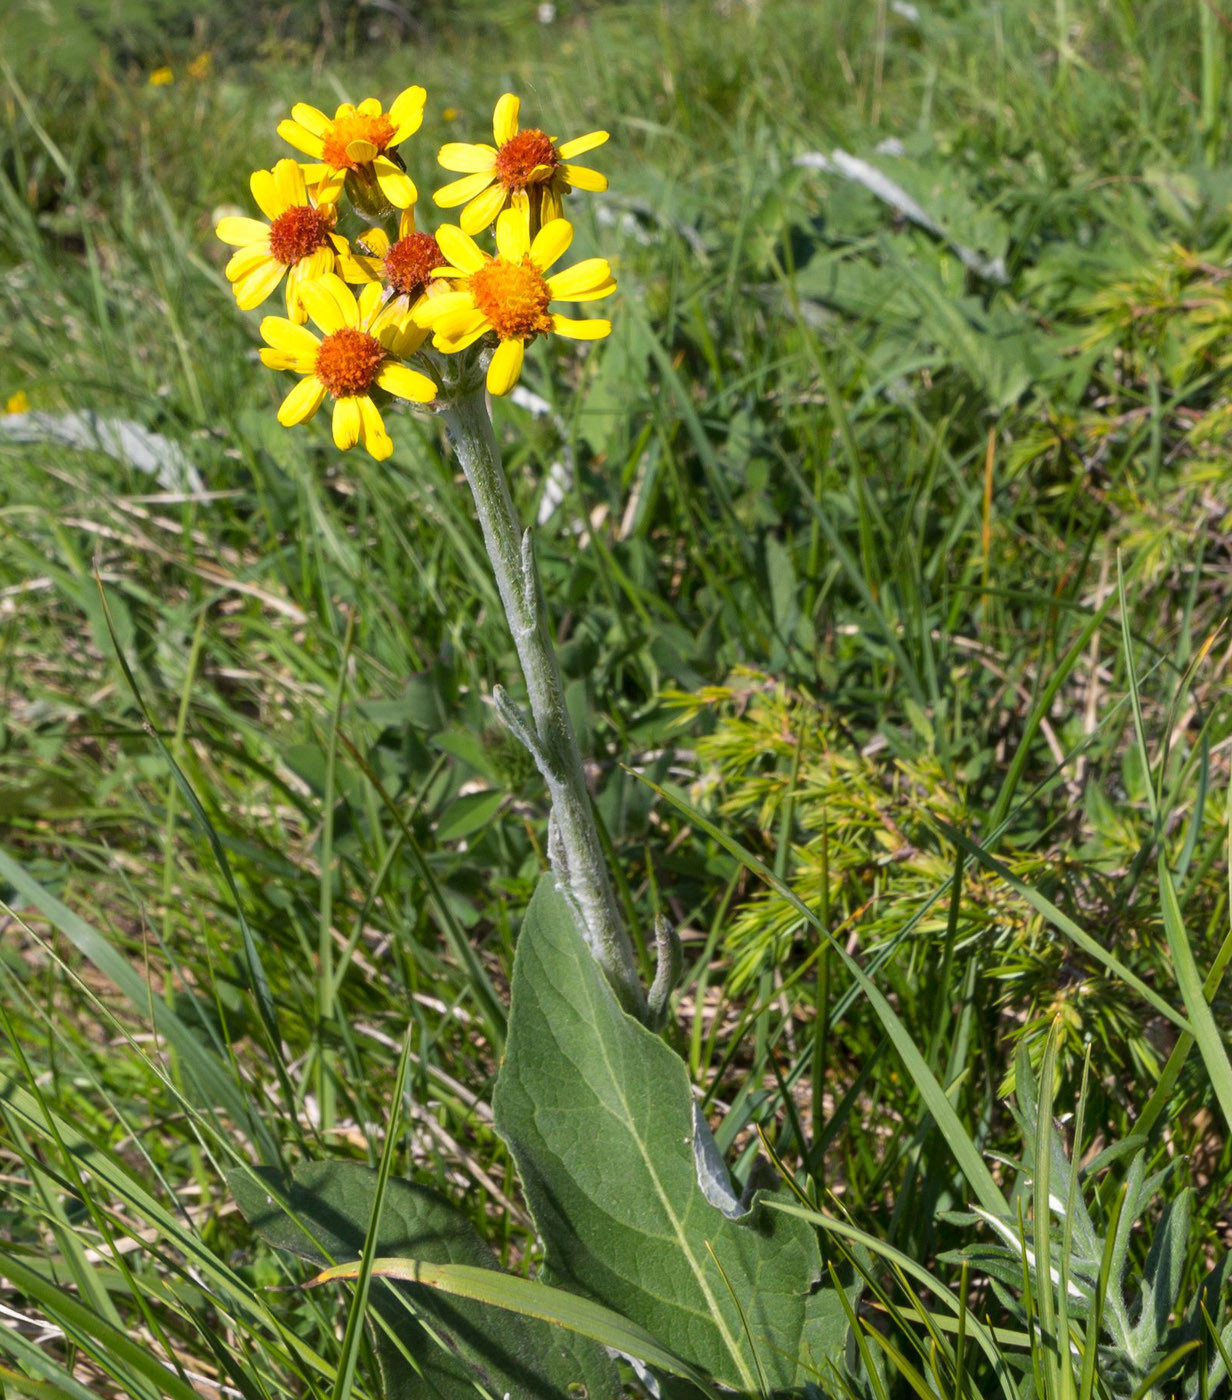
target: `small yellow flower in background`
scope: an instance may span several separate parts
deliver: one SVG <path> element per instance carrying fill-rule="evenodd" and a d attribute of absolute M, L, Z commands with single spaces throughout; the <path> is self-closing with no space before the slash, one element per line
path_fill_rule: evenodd
<path fill-rule="evenodd" d="M 278 422 L 288 427 L 307 421 L 317 412 L 327 393 L 334 399 L 332 423 L 334 442 L 341 451 L 361 442 L 377 461 L 390 457 L 393 445 L 371 393 L 375 388 L 414 402 L 428 403 L 436 397 L 436 386 L 429 377 L 398 362 L 407 351 L 407 339 L 392 322 L 378 328 L 374 324 L 381 308 L 381 286 L 376 282 L 365 285 L 358 301 L 348 286 L 332 272 L 303 288 L 302 295 L 310 316 L 323 333 L 321 340 L 306 327 L 280 317 L 265 317 L 260 332 L 270 348 L 261 350 L 261 359 L 270 368 L 290 370 L 305 376 L 287 395 L 278 411 Z"/>
<path fill-rule="evenodd" d="M 442 209 L 465 205 L 459 220 L 463 232 L 473 235 L 490 225 L 502 209 L 518 206 L 528 208 L 532 225 L 537 228 L 561 216 L 563 196 L 574 188 L 600 193 L 608 188 L 607 178 L 597 171 L 570 163 L 573 157 L 600 146 L 609 139 L 607 131 L 595 131 L 561 144 L 537 128 L 518 129 L 520 99 L 508 92 L 497 101 L 493 121 L 495 145 L 450 142 L 441 147 L 437 160 L 444 169 L 465 175 L 434 193 L 434 200 Z"/>
<path fill-rule="evenodd" d="M 290 158 L 279 161 L 273 169 L 253 172 L 250 183 L 254 200 L 271 223 L 244 217 L 225 217 L 217 224 L 217 238 L 238 249 L 225 268 L 240 309 L 251 310 L 266 299 L 286 274 L 286 303 L 289 317 L 302 325 L 308 318 L 299 294 L 307 283 L 333 270 L 337 250 L 347 248 L 346 240 L 333 233 L 337 213 L 332 205 L 318 205 L 309 195 L 300 165 Z"/>
<path fill-rule="evenodd" d="M 5 413 L 10 415 L 27 413 L 30 408 L 29 398 L 25 390 L 18 390 L 8 397 L 5 404 Z"/>
<path fill-rule="evenodd" d="M 212 54 L 210 50 L 204 50 L 186 65 L 186 72 L 194 79 L 201 80 L 209 76 L 212 70 Z"/>
<path fill-rule="evenodd" d="M 442 109 L 442 119 L 448 122 L 456 120 L 459 115 L 459 110 L 451 106 Z"/>
<path fill-rule="evenodd" d="M 305 167 L 305 176 L 316 185 L 320 203 L 334 203 L 340 198 L 348 171 L 370 173 L 391 206 L 402 209 L 413 204 L 417 196 L 415 185 L 400 164 L 386 154 L 420 128 L 427 94 L 421 86 L 411 86 L 400 92 L 386 114 L 376 98 L 366 98 L 357 106 L 341 104 L 332 119 L 314 107 L 300 102 L 292 108 L 292 117 L 279 123 L 278 134 L 291 145 L 322 163 L 319 167 Z"/>
<path fill-rule="evenodd" d="M 588 301 L 606 297 L 617 289 L 606 259 L 589 258 L 546 278 L 544 274 L 565 252 L 573 239 L 573 227 L 564 219 L 549 220 L 531 241 L 526 210 L 512 207 L 499 215 L 496 228 L 497 256 L 485 254 L 466 232 L 448 224 L 437 230 L 437 241 L 450 265 L 433 275 L 452 279 L 456 290 L 422 299 L 414 313 L 415 322 L 434 331 L 434 348 L 449 353 L 462 350 L 491 330 L 500 338 L 487 372 L 487 389 L 495 395 L 505 395 L 520 378 L 525 344 L 542 334 L 552 333 L 578 339 L 599 339 L 611 333 L 610 320 L 574 320 L 550 311 L 552 301 Z"/>
<path fill-rule="evenodd" d="M 414 210 L 410 208 L 401 212 L 397 239 L 392 245 L 383 230 L 373 227 L 356 241 L 362 251 L 339 253 L 338 270 L 344 281 L 355 284 L 378 283 L 384 288 L 384 303 L 373 325 L 374 332 L 391 321 L 412 340 L 408 353 L 418 349 L 427 335 L 427 330 L 411 325 L 411 313 L 425 295 L 443 293 L 447 287 L 432 278 L 433 271 L 448 264 L 434 236 L 416 230 Z"/>
<path fill-rule="evenodd" d="M 154 86 L 171 85 L 174 81 L 174 71 L 168 66 L 161 66 L 150 73 L 148 79 L 149 85 Z"/>

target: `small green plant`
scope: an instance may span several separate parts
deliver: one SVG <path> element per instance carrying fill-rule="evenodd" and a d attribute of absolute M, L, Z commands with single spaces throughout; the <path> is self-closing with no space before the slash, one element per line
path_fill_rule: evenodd
<path fill-rule="evenodd" d="M 465 204 L 460 223 L 420 232 L 410 211 L 417 194 L 395 149 L 419 127 L 424 89 L 408 87 L 385 114 L 375 98 L 327 116 L 301 103 L 279 132 L 323 164 L 303 168 L 289 160 L 253 175 L 253 194 L 270 223 L 228 216 L 218 236 L 239 248 L 226 269 L 241 308 L 256 307 L 284 280 L 288 319 L 265 318 L 263 363 L 303 375 L 278 412 L 285 427 L 305 421 L 331 396 L 335 445 L 344 450 L 361 442 L 380 461 L 394 451 L 378 405 L 392 395 L 436 410 L 467 479 L 527 692 L 525 711 L 498 685 L 492 695 L 498 716 L 534 760 L 550 797 L 548 852 L 553 873 L 541 879 L 518 936 L 508 1029 L 493 1099 L 496 1128 L 511 1150 L 555 1286 L 604 1306 L 584 1320 L 541 1284 L 519 1318 L 512 1285 L 474 1280 L 467 1270 L 492 1267 L 446 1199 L 389 1180 L 388 1161 L 371 1179 L 346 1165 L 312 1164 L 284 1182 L 275 1170 L 231 1177 L 244 1210 L 276 1245 L 308 1248 L 322 1262 L 362 1246 L 362 1259 L 319 1276 L 359 1278 L 358 1318 L 371 1277 L 455 1290 L 449 1315 L 414 1316 L 379 1344 L 389 1394 L 419 1394 L 424 1365 L 446 1366 L 452 1385 L 566 1397 L 573 1386 L 608 1395 L 619 1388 L 597 1340 L 678 1376 L 751 1394 L 796 1393 L 834 1366 L 845 1345 L 847 1318 L 834 1290 L 823 1286 L 818 1239 L 806 1223 L 769 1212 L 760 1194 L 741 1203 L 692 1095 L 683 1059 L 657 1038 L 683 967 L 678 939 L 665 920 L 655 926 L 658 970 L 647 994 L 612 882 L 589 796 L 537 569 L 533 533 L 518 523 L 484 395 L 508 393 L 520 375 L 525 344 L 551 332 L 589 340 L 609 333 L 609 321 L 572 321 L 548 310 L 554 298 L 590 301 L 616 290 L 607 262 L 593 257 L 549 278 L 546 270 L 570 244 L 573 229 L 560 215 L 562 194 L 606 183 L 569 158 L 607 140 L 601 131 L 558 145 L 537 128 L 518 130 L 518 98 L 502 96 L 494 115 L 495 146 L 446 144 L 439 160 L 465 177 L 435 193 L 439 205 Z M 352 249 L 336 230 L 342 196 L 368 227 Z M 580 1337 L 562 1353 L 538 1336 L 546 1316 Z M 423 1362 L 425 1332 L 448 1351 L 448 1361 Z M 495 223 L 496 254 L 484 253 L 471 236 Z M 282 1195 L 287 1220 L 271 1219 L 265 1203 Z M 320 340 L 302 325 L 310 316 L 324 334 Z M 364 283 L 358 300 L 343 278 Z M 620 1334 L 619 1318 L 640 1332 Z"/>

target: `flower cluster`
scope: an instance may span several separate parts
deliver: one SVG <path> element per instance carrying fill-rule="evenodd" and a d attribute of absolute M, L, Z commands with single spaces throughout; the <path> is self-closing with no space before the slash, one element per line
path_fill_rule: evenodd
<path fill-rule="evenodd" d="M 485 369 L 487 390 L 502 396 L 519 380 L 526 345 L 543 334 L 594 340 L 610 333 L 610 321 L 562 316 L 553 303 L 599 300 L 617 289 L 607 260 L 591 257 L 549 274 L 572 243 L 573 227 L 562 215 L 564 197 L 574 190 L 603 191 L 608 183 L 601 173 L 572 161 L 608 140 L 608 132 L 596 131 L 563 142 L 537 128 L 519 128 L 520 99 L 505 93 L 495 106 L 492 144 L 446 143 L 437 155 L 442 168 L 462 176 L 436 191 L 434 201 L 443 210 L 462 206 L 458 225 L 444 224 L 431 233 L 416 226 L 417 189 L 397 149 L 422 125 L 426 91 L 414 85 L 401 92 L 386 111 L 376 98 L 339 106 L 333 116 L 299 102 L 277 133 L 311 161 L 284 160 L 251 176 L 251 193 L 263 218 L 227 217 L 218 222 L 217 237 L 235 249 L 225 269 L 240 308 L 255 309 L 283 283 L 287 316 L 266 316 L 261 324 L 264 364 L 302 376 L 280 406 L 278 419 L 285 427 L 307 421 L 331 397 L 334 443 L 343 450 L 360 442 L 379 461 L 393 452 L 380 410 L 389 395 L 425 405 L 440 397 L 445 363 L 440 357 L 470 352 Z M 489 229 L 494 235 L 492 252 L 475 241 Z M 359 225 L 352 237 L 344 234 L 347 219 Z"/>

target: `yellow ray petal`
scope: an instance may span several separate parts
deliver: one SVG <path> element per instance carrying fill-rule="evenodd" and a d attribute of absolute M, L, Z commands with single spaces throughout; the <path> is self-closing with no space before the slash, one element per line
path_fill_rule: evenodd
<path fill-rule="evenodd" d="M 280 214 L 293 206 L 302 206 L 308 203 L 305 178 L 297 162 L 289 158 L 277 162 L 273 170 L 275 188 Z"/>
<path fill-rule="evenodd" d="M 590 192 L 602 192 L 608 190 L 608 180 L 606 176 L 589 168 L 566 163 L 563 167 L 563 175 L 568 184 L 574 188 Z"/>
<path fill-rule="evenodd" d="M 512 208 L 502 212 L 497 219 L 496 232 L 497 247 L 500 256 L 511 262 L 520 263 L 529 251 L 530 241 L 527 215 L 520 209 Z"/>
<path fill-rule="evenodd" d="M 414 209 L 413 205 L 401 210 L 399 219 L 398 236 L 399 240 L 408 237 L 416 231 L 416 222 Z M 387 244 L 386 251 L 388 251 L 388 240 Z"/>
<path fill-rule="evenodd" d="M 301 297 L 312 319 L 325 334 L 331 334 L 346 327 L 355 327 L 358 323 L 358 307 L 353 294 L 336 274 L 331 274 L 303 286 Z"/>
<path fill-rule="evenodd" d="M 555 333 L 565 337 L 582 340 L 593 340 L 605 337 L 611 332 L 611 321 L 604 319 L 579 320 L 567 318 L 558 314 L 552 314 L 552 320 Z"/>
<path fill-rule="evenodd" d="M 385 299 L 367 326 L 368 333 L 376 338 L 389 349 L 388 339 L 391 329 L 394 334 L 411 323 L 411 308 L 409 300 L 405 294 L 395 294 Z"/>
<path fill-rule="evenodd" d="M 322 156 L 324 144 L 320 136 L 308 131 L 295 120 L 285 119 L 278 124 L 277 134 L 296 149 L 318 159 Z"/>
<path fill-rule="evenodd" d="M 390 246 L 390 241 L 384 230 L 378 227 L 374 227 L 366 230 L 357 236 L 356 241 L 357 245 L 373 259 L 384 259 L 388 254 Z"/>
<path fill-rule="evenodd" d="M 381 415 L 370 396 L 366 394 L 358 397 L 357 402 L 360 415 L 360 437 L 365 447 L 372 457 L 379 461 L 385 460 L 392 454 L 393 444 L 387 432 Z"/>
<path fill-rule="evenodd" d="M 340 169 L 336 171 L 331 171 L 316 185 L 315 194 L 318 205 L 331 205 L 337 203 L 342 193 L 345 181 L 345 170 Z"/>
<path fill-rule="evenodd" d="M 363 286 L 358 298 L 359 326 L 364 327 L 369 327 L 381 304 L 384 288 L 379 282 L 370 282 Z"/>
<path fill-rule="evenodd" d="M 306 421 L 312 417 L 321 405 L 325 395 L 325 385 L 314 375 L 310 375 L 298 383 L 284 399 L 278 411 L 278 422 L 284 426 L 289 427 Z"/>
<path fill-rule="evenodd" d="M 449 354 L 456 353 L 467 348 L 484 334 L 486 328 L 486 324 L 455 339 L 445 338 L 438 333 L 434 335 L 433 346 L 436 350 Z"/>
<path fill-rule="evenodd" d="M 322 138 L 330 124 L 330 120 L 325 113 L 307 103 L 298 103 L 292 106 L 291 115 L 293 120 L 311 134 Z"/>
<path fill-rule="evenodd" d="M 391 362 L 383 365 L 377 376 L 376 382 L 379 387 L 400 398 L 422 403 L 431 402 L 436 396 L 436 386 L 429 377 L 404 365 Z"/>
<path fill-rule="evenodd" d="M 308 362 L 309 369 L 314 363 L 321 344 L 316 335 L 302 325 L 297 325 L 281 317 L 267 316 L 261 322 L 260 329 L 263 339 L 274 349 Z"/>
<path fill-rule="evenodd" d="M 544 224 L 536 236 L 529 250 L 532 263 L 543 272 L 557 261 L 569 247 L 573 238 L 573 227 L 568 221 L 558 218 Z"/>
<path fill-rule="evenodd" d="M 376 117 L 381 115 L 382 111 L 382 106 L 380 101 L 374 97 L 369 97 L 362 100 L 357 106 L 356 111 L 359 115 Z"/>
<path fill-rule="evenodd" d="M 562 217 L 562 205 L 560 183 L 557 179 L 539 186 L 541 190 L 540 201 L 540 220 L 542 226 Z"/>
<path fill-rule="evenodd" d="M 357 164 L 364 164 L 375 160 L 380 148 L 370 140 L 358 138 L 349 142 L 346 147 L 346 153 L 349 159 Z"/>
<path fill-rule="evenodd" d="M 401 91 L 394 99 L 389 109 L 389 116 L 395 125 L 399 125 L 410 118 L 414 112 L 422 114 L 426 100 L 426 89 L 419 85 L 411 85 Z"/>
<path fill-rule="evenodd" d="M 273 220 L 283 211 L 277 200 L 273 172 L 264 169 L 252 172 L 250 179 L 250 189 L 258 206 L 267 219 Z"/>
<path fill-rule="evenodd" d="M 348 251 L 338 253 L 337 263 L 339 275 L 347 282 L 353 284 L 361 284 L 380 281 L 381 259 L 354 255 Z"/>
<path fill-rule="evenodd" d="M 389 116 L 396 130 L 388 145 L 393 146 L 399 144 L 417 131 L 422 124 L 426 92 L 424 88 L 419 86 L 412 86 L 403 90 L 394 100 L 389 110 Z"/>
<path fill-rule="evenodd" d="M 595 285 L 588 290 L 583 291 L 575 290 L 570 292 L 567 296 L 553 297 L 553 300 L 566 300 L 574 302 L 589 302 L 604 298 L 613 294 L 617 289 L 617 281 L 610 277 L 604 281 Z"/>
<path fill-rule="evenodd" d="M 505 93 L 499 99 L 494 109 L 493 128 L 496 145 L 500 146 L 517 134 L 520 99 L 512 93 Z"/>
<path fill-rule="evenodd" d="M 481 191 L 492 185 L 492 175 L 483 171 L 466 175 L 462 179 L 454 181 L 434 192 L 433 199 L 439 208 L 452 208 L 471 200 Z"/>
<path fill-rule="evenodd" d="M 559 156 L 566 161 L 604 144 L 609 138 L 609 133 L 605 131 L 594 131 L 561 144 L 557 148 Z"/>
<path fill-rule="evenodd" d="M 286 269 L 284 265 L 270 258 L 268 262 L 260 264 L 233 285 L 236 301 L 241 310 L 250 310 L 260 305 L 278 285 Z"/>
<path fill-rule="evenodd" d="M 228 280 L 235 282 L 254 270 L 256 266 L 270 259 L 268 245 L 249 245 L 239 249 L 231 256 L 224 270 Z"/>
<path fill-rule="evenodd" d="M 268 248 L 269 225 L 248 217 L 230 216 L 220 220 L 215 231 L 217 237 L 223 242 L 233 246 L 242 247 L 259 244 Z"/>
<path fill-rule="evenodd" d="M 446 314 L 434 323 L 434 330 L 442 340 L 453 341 L 476 334 L 481 334 L 492 328 L 486 313 L 476 308 L 463 307 Z"/>
<path fill-rule="evenodd" d="M 470 201 L 464 209 L 460 217 L 460 225 L 465 232 L 473 235 L 488 227 L 497 216 L 505 202 L 505 191 L 501 185 L 493 184 Z"/>
<path fill-rule="evenodd" d="M 315 250 L 289 269 L 286 290 L 286 300 L 289 317 L 299 325 L 308 320 L 308 312 L 302 296 L 303 288 L 333 271 L 335 259 L 332 247 Z"/>
<path fill-rule="evenodd" d="M 336 255 L 332 245 L 315 249 L 299 261 L 293 270 L 297 272 L 303 281 L 313 281 L 334 271 Z"/>
<path fill-rule="evenodd" d="M 334 119 L 335 122 L 356 116 L 356 109 L 353 104 L 347 103 L 341 103 L 336 109 Z"/>
<path fill-rule="evenodd" d="M 381 327 L 379 333 L 374 330 L 382 344 L 392 355 L 401 358 L 406 358 L 418 351 L 429 335 L 429 331 L 408 322 L 400 326 L 394 319 Z"/>
<path fill-rule="evenodd" d="M 408 207 L 414 203 L 417 197 L 417 189 L 410 177 L 387 157 L 379 155 L 372 164 L 381 191 L 393 206 L 400 209 Z"/>
<path fill-rule="evenodd" d="M 438 163 L 446 170 L 462 173 L 490 172 L 495 168 L 496 149 L 488 145 L 454 142 L 442 145 L 438 153 Z"/>
<path fill-rule="evenodd" d="M 489 392 L 497 396 L 502 396 L 508 393 L 517 381 L 521 371 L 524 354 L 524 343 L 519 339 L 508 339 L 501 342 L 494 354 L 488 368 L 486 384 Z"/>
<path fill-rule="evenodd" d="M 341 450 L 347 450 L 355 445 L 359 440 L 361 425 L 360 409 L 354 396 L 343 396 L 336 400 L 333 407 L 332 424 L 333 438 L 336 446 Z"/>
<path fill-rule="evenodd" d="M 554 300 L 574 300 L 592 293 L 596 289 L 611 281 L 610 266 L 606 260 L 599 258 L 590 258 L 577 263 L 547 278 L 547 285 Z M 613 281 L 610 290 L 616 289 Z"/>
<path fill-rule="evenodd" d="M 307 321 L 308 315 L 301 296 L 302 284 L 302 264 L 296 264 L 289 269 L 284 288 L 285 302 L 288 316 L 292 322 L 301 325 Z"/>
<path fill-rule="evenodd" d="M 312 366 L 305 368 L 297 358 L 282 351 L 263 346 L 258 353 L 261 363 L 272 369 L 283 371 L 291 370 L 302 374 L 311 371 Z"/>
<path fill-rule="evenodd" d="M 474 300 L 468 292 L 451 292 L 426 298 L 416 304 L 412 311 L 412 322 L 419 326 L 432 326 L 441 318 L 462 310 L 470 311 L 474 309 Z"/>
<path fill-rule="evenodd" d="M 443 224 L 436 232 L 437 241 L 443 255 L 452 264 L 468 273 L 473 273 L 485 265 L 488 259 L 471 237 L 455 226 Z"/>

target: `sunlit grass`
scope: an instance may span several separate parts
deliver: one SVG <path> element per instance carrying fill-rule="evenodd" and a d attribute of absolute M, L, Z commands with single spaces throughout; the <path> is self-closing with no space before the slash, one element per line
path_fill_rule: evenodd
<path fill-rule="evenodd" d="M 380 466 L 273 423 L 279 389 L 226 289 L 211 225 L 254 167 L 285 154 L 272 129 L 291 104 L 425 83 L 434 96 L 410 169 L 425 192 L 439 141 L 482 139 L 498 73 L 554 131 L 609 126 L 612 193 L 580 221 L 577 251 L 614 251 L 623 291 L 610 344 L 584 358 L 547 346 L 525 378 L 557 416 L 497 410 L 520 509 L 533 519 L 557 463 L 575 464 L 540 544 L 570 695 L 627 900 L 682 927 L 690 968 L 675 1034 L 743 1175 L 762 1127 L 801 1189 L 959 1288 L 941 1254 L 983 1240 L 952 1157 L 866 1001 L 786 900 L 640 780 L 648 777 L 729 830 L 835 931 L 891 1000 L 982 1153 L 1024 1151 L 1006 1101 L 1021 1043 L 1038 1071 L 1056 1017 L 1057 1113 L 1073 1112 L 1088 1047 L 1087 1141 L 1124 1138 L 1165 1076 L 1148 1166 L 1187 1156 L 1198 1184 L 1227 1180 L 1229 1138 L 1197 1051 L 1173 1065 L 1176 1025 L 1040 912 L 1054 906 L 1183 1016 L 1161 909 L 1156 842 L 1170 864 L 1201 977 L 1227 934 L 1227 797 L 1228 246 L 1218 38 L 1189 6 L 1071 4 L 1064 34 L 1051 7 L 796 5 L 602 6 L 541 23 L 525 4 L 444 19 L 398 44 L 253 20 L 251 49 L 228 48 L 221 6 L 200 35 L 121 17 L 101 62 L 89 30 L 0 74 L 0 403 L 127 418 L 183 446 L 207 488 L 185 496 L 99 453 L 0 443 L 3 847 L 13 862 L 124 961 L 141 992 L 121 998 L 77 925 L 8 876 L 3 983 L 6 1304 L 28 1319 L 5 1342 L 11 1365 L 70 1394 L 228 1385 L 247 1395 L 334 1391 L 337 1319 L 329 1296 L 262 1293 L 296 1272 L 257 1247 L 230 1207 L 222 1171 L 260 1156 L 380 1158 L 398 1049 L 410 1031 L 409 1091 L 395 1169 L 459 1201 L 510 1263 L 534 1249 L 487 1103 L 515 931 L 544 858 L 543 792 L 486 703 L 515 673 L 474 520 L 432 423 L 391 415 L 396 455 Z M 921 203 L 950 241 L 912 227 L 857 185 L 794 163 L 840 147 L 876 165 Z M 1220 1190 L 1196 1196 L 1181 1272 L 1189 1289 L 1223 1249 Z M 988 1362 L 945 1343 L 945 1387 L 998 1391 Z M 929 1304 L 891 1295 L 903 1363 Z M 953 243 L 1006 262 L 1005 287 L 966 273 Z M 268 981 L 272 1022 L 253 999 L 253 949 Z M 174 1383 L 116 1345 L 131 1333 Z M 465 938 L 479 952 L 480 980 L 451 951 Z M 1135 739 L 1130 656 L 1143 724 Z M 1116 594 L 1121 550 L 1128 636 Z"/>

